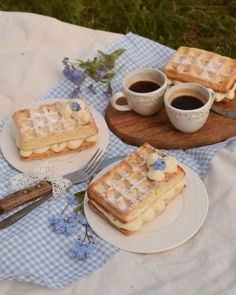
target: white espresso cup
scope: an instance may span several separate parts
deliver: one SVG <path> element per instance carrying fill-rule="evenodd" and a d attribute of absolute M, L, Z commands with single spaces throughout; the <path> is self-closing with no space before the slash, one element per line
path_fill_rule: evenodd
<path fill-rule="evenodd" d="M 173 126 L 177 129 L 185 133 L 192 133 L 198 131 L 206 122 L 208 118 L 211 107 L 214 101 L 214 91 L 195 83 L 180 83 L 168 89 L 165 94 L 164 99 L 165 108 L 169 119 Z"/>
<path fill-rule="evenodd" d="M 119 111 L 130 111 L 132 110 L 144 116 L 148 116 L 152 115 L 156 113 L 160 110 L 164 103 L 164 94 L 167 88 L 167 78 L 164 73 L 156 69 L 148 68 L 141 68 L 143 69 L 138 69 L 129 73 L 123 78 L 122 83 L 122 91 L 118 92 L 112 96 L 111 103 L 114 108 Z M 128 103 L 124 105 L 117 104 L 117 100 L 123 97 Z"/>

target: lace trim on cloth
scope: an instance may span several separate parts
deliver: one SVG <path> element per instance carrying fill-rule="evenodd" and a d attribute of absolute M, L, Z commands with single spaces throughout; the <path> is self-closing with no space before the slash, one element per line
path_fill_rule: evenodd
<path fill-rule="evenodd" d="M 70 180 L 61 176 L 56 175 L 54 171 L 53 170 L 53 165 L 50 163 L 46 161 L 41 165 L 33 169 L 32 172 L 28 173 L 29 174 L 25 173 L 18 174 L 10 178 L 11 188 L 16 191 L 19 190 L 23 189 L 28 186 L 32 185 L 42 180 L 46 180 L 50 182 L 52 185 L 52 193 L 53 197 L 55 197 L 65 192 L 67 188 L 69 188 L 72 184 Z"/>

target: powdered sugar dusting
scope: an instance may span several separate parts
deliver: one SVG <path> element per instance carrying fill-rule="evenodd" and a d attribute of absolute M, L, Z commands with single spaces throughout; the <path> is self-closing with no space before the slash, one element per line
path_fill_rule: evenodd
<path fill-rule="evenodd" d="M 126 159 L 122 161 L 112 174 L 105 174 L 101 179 L 97 185 L 96 189 L 100 197 L 104 199 L 114 207 L 123 212 L 127 211 L 135 207 L 147 194 L 152 192 L 158 186 L 158 182 L 150 181 L 147 177 L 147 169 L 146 160 L 149 153 L 157 151 L 147 144 L 145 148 L 141 147 L 134 152 Z M 147 146 L 150 150 L 147 152 Z"/>
<path fill-rule="evenodd" d="M 60 132 L 63 130 L 74 130 L 79 123 L 75 121 L 75 120 L 71 118 L 67 119 L 63 118 L 58 112 L 57 105 L 61 103 L 53 104 L 49 106 L 42 105 L 29 111 L 27 118 L 25 118 L 21 125 L 21 133 L 25 135 L 29 139 L 40 136 L 47 136 L 53 133 Z"/>
<path fill-rule="evenodd" d="M 236 66 L 232 67 L 232 62 L 228 59 L 214 53 L 209 52 L 202 50 L 200 50 L 193 48 L 180 47 L 174 54 L 169 61 L 168 64 L 169 67 L 175 70 L 179 73 L 188 74 L 186 73 L 191 73 L 192 76 L 196 77 L 208 82 L 221 81 L 221 85 L 230 75 L 235 75 L 236 71 L 235 67 Z"/>

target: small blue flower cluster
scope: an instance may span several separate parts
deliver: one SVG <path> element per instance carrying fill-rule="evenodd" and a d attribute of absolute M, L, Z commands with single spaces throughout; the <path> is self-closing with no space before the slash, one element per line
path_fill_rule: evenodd
<path fill-rule="evenodd" d="M 85 77 L 85 75 L 83 71 L 79 69 L 74 69 L 70 66 L 68 57 L 63 59 L 64 68 L 63 73 L 66 78 L 75 84 L 80 84 L 84 81 Z"/>
<path fill-rule="evenodd" d="M 65 77 L 76 85 L 76 87 L 70 95 L 71 98 L 76 97 L 80 97 L 82 83 L 88 76 L 97 83 L 96 86 L 101 86 L 106 85 L 106 91 L 102 91 L 109 97 L 112 93 L 111 80 L 115 77 L 116 73 L 114 70 L 116 61 L 119 57 L 119 56 L 123 54 L 125 50 L 124 48 L 120 48 L 109 54 L 105 54 L 105 53 L 99 50 L 97 54 L 93 59 L 84 61 L 78 60 L 72 63 L 67 56 L 65 57 L 62 62 L 64 66 L 63 73 Z M 96 94 L 96 87 L 92 84 L 86 87 L 92 94 Z M 122 67 L 121 67 L 116 71 L 118 72 Z"/>
<path fill-rule="evenodd" d="M 73 213 L 66 218 L 65 219 L 62 215 L 56 216 L 49 218 L 50 227 L 51 226 L 53 231 L 59 234 L 69 235 L 73 233 L 76 227 L 79 223 L 83 225 L 85 225 L 87 222 L 83 214 L 79 214 L 79 215 L 73 212 Z"/>
<path fill-rule="evenodd" d="M 77 111 L 81 110 L 81 108 L 80 104 L 76 102 L 72 102 L 71 105 L 72 110 Z"/>
<path fill-rule="evenodd" d="M 69 195 L 67 198 L 67 203 L 72 206 L 74 206 L 75 204 L 75 206 L 79 205 L 79 204 L 78 200 L 73 196 L 75 195 Z"/>
<path fill-rule="evenodd" d="M 80 215 L 77 215 L 79 219 L 78 220 L 79 223 L 83 225 L 87 225 L 87 220 L 83 214 L 78 214 Z"/>
<path fill-rule="evenodd" d="M 61 216 L 54 216 L 49 219 L 49 222 L 54 232 L 58 233 L 59 234 L 70 235 L 73 231 L 74 227 L 71 223 L 66 220 Z"/>
<path fill-rule="evenodd" d="M 165 161 L 162 159 L 158 159 L 157 162 L 156 160 L 152 166 L 153 170 L 159 170 L 161 171 L 165 169 L 166 167 Z"/>
<path fill-rule="evenodd" d="M 72 92 L 70 95 L 71 98 L 80 97 L 81 91 L 80 87 L 82 83 L 85 79 L 86 77 L 84 71 L 83 71 L 80 69 L 73 69 L 69 61 L 69 57 L 65 57 L 62 62 L 64 66 L 63 74 L 67 79 L 77 85 L 77 86 Z M 100 70 L 97 69 L 96 72 L 97 77 L 100 79 L 102 79 L 106 74 L 104 71 Z M 94 94 L 96 94 L 96 87 L 92 84 L 91 83 L 88 87 L 89 91 Z"/>
<path fill-rule="evenodd" d="M 70 252 L 70 256 L 75 259 L 77 260 L 84 261 L 93 250 L 95 248 L 95 244 L 91 242 L 87 243 L 81 243 L 83 242 L 79 240 L 78 239 L 72 248 L 71 248 Z"/>
<path fill-rule="evenodd" d="M 85 229 L 83 240 L 78 239 L 70 251 L 70 256 L 75 259 L 84 261 L 95 247 L 95 243 L 92 241 L 92 237 L 88 234 L 88 230 L 89 226 L 85 217 L 83 213 L 77 214 L 73 211 L 71 214 L 66 217 L 63 216 L 68 206 L 81 205 L 79 201 L 73 196 L 69 196 L 67 199 L 67 204 L 63 211 L 62 211 L 60 215 L 49 218 L 49 223 L 53 231 L 58 234 L 62 234 L 67 236 L 75 232 L 76 229 L 78 229 L 78 224 L 82 225 Z"/>

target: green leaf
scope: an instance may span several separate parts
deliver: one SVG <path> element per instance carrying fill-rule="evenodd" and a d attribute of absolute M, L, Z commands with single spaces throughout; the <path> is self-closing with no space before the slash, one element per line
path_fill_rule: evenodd
<path fill-rule="evenodd" d="M 112 88 L 110 80 L 107 85 L 107 92 L 108 94 L 112 94 Z"/>
<path fill-rule="evenodd" d="M 78 67 L 74 65 L 76 64 L 71 64 L 71 66 L 72 70 L 76 70 L 77 68 Z"/>
<path fill-rule="evenodd" d="M 77 63 L 73 64 L 71 62 L 71 66 L 73 70 L 77 70 L 78 66 L 82 68 L 84 71 L 85 77 L 89 77 L 93 79 L 96 83 L 100 82 L 106 84 L 107 84 L 107 93 L 112 94 L 112 89 L 110 81 L 114 78 L 117 72 L 110 71 L 115 67 L 116 60 L 120 57 L 119 56 L 123 54 L 125 50 L 124 48 L 120 48 L 108 54 L 107 54 L 100 50 L 97 51 L 97 56 L 90 60 L 88 60 L 84 61 L 76 59 Z M 101 78 L 98 74 L 97 70 L 105 72 L 105 75 Z M 123 66 L 119 67 L 118 71 L 120 71 Z"/>
<path fill-rule="evenodd" d="M 107 73 L 103 78 L 104 79 L 111 79 L 115 77 L 116 73 L 110 72 L 111 73 Z"/>
<path fill-rule="evenodd" d="M 81 191 L 74 194 L 75 199 L 79 202 L 83 202 L 85 194 L 86 191 L 84 190 L 85 191 Z"/>
<path fill-rule="evenodd" d="M 83 213 L 84 211 L 83 207 L 84 209 L 83 204 L 81 204 L 77 206 L 74 210 L 74 212 L 78 214 L 79 213 Z"/>

